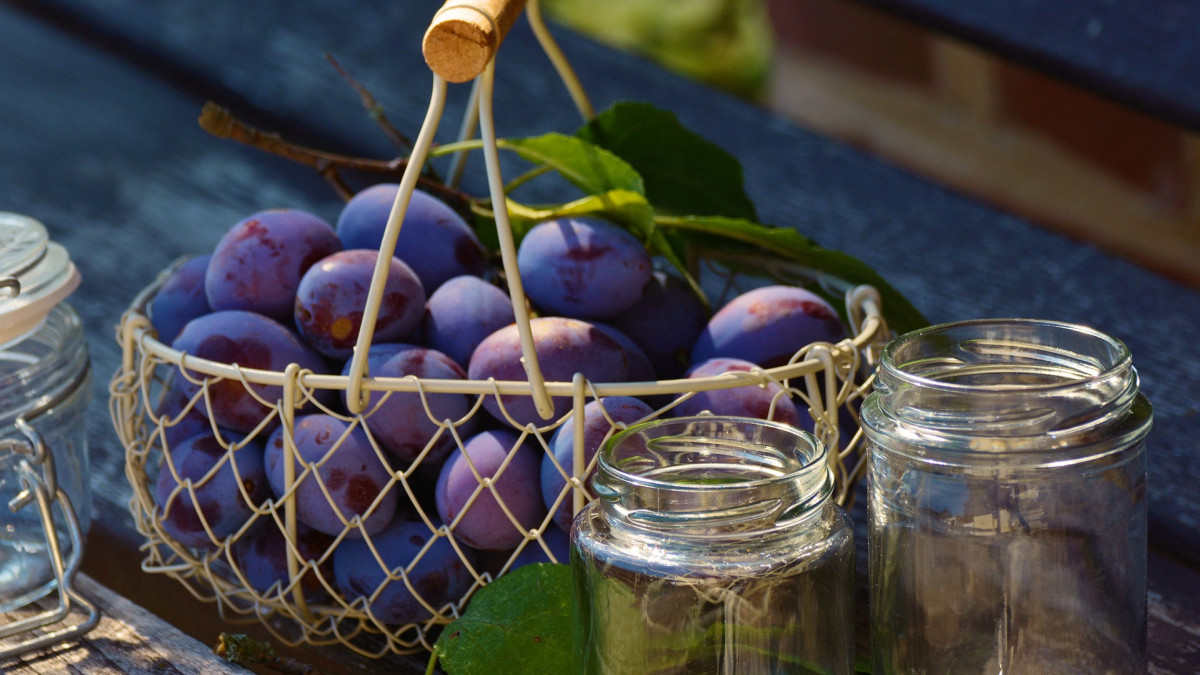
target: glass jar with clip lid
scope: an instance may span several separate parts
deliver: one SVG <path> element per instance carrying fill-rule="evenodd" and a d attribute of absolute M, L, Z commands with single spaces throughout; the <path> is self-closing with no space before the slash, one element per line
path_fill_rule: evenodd
<path fill-rule="evenodd" d="M 94 605 L 72 588 L 72 579 L 78 570 L 91 513 L 85 415 L 90 396 L 90 362 L 80 317 L 64 300 L 79 285 L 79 274 L 63 246 L 51 241 L 43 224 L 29 217 L 0 212 L 0 613 L 21 609 L 20 619 L 0 627 L 0 660 L 76 636 L 92 628 L 100 617 Z M 42 603 L 43 610 L 31 612 L 22 609 L 52 593 L 58 593 L 58 603 Z M 85 617 L 72 623 L 67 617 L 76 606 L 82 609 Z"/>

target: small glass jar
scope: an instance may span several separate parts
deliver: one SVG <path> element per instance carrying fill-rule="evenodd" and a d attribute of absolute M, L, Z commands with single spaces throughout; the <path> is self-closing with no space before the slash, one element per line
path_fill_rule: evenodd
<path fill-rule="evenodd" d="M 47 499 L 62 562 L 69 568 L 82 553 L 72 542 L 83 539 L 90 521 L 91 495 L 87 482 L 88 471 L 85 411 L 91 396 L 89 357 L 82 324 L 75 310 L 62 301 L 79 283 L 78 274 L 62 247 L 49 241 L 44 227 L 32 218 L 0 212 L 0 318 L 0 612 L 26 605 L 54 589 L 57 578 L 40 505 L 31 495 L 39 486 L 51 491 Z M 62 504 L 61 495 L 69 499 L 69 507 Z M 62 510 L 73 507 L 70 516 Z M 76 525 L 81 532 L 70 531 Z"/>
<path fill-rule="evenodd" d="M 1145 440 L 1151 424 L 1151 405 L 1141 393 L 1128 349 L 1118 340 L 1082 326 L 1045 321 L 1000 319 L 962 322 L 924 329 L 898 338 L 884 349 L 874 391 L 863 405 L 862 416 L 870 452 L 869 497 L 870 617 L 874 673 L 1144 673 L 1146 669 L 1147 606 L 1146 595 L 1147 522 Z"/>
<path fill-rule="evenodd" d="M 584 672 L 611 674 L 853 673 L 853 536 L 849 518 L 830 498 L 834 482 L 823 445 L 809 433 L 777 423 L 735 417 L 701 416 L 653 421 L 634 426 L 610 438 L 600 453 L 594 487 L 597 498 L 576 517 L 571 538 L 571 560 L 575 574 L 578 648 L 585 659 Z"/>

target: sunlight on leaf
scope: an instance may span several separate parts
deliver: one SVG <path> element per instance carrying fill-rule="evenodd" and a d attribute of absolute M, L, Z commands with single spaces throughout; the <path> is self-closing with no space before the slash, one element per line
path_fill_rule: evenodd
<path fill-rule="evenodd" d="M 579 138 L 556 133 L 550 133 L 541 136 L 498 141 L 498 147 L 516 152 L 523 158 L 535 164 L 548 166 L 587 194 L 597 194 L 612 190 L 626 190 L 641 194 L 644 190 L 642 178 L 629 164 L 611 152 Z"/>
<path fill-rule="evenodd" d="M 577 135 L 619 156 L 640 174 L 645 184 L 644 193 L 660 213 L 718 215 L 756 220 L 755 206 L 745 193 L 742 166 L 735 157 L 720 147 L 685 127 L 673 113 L 642 102 L 620 102 L 602 112 L 593 122 L 579 130 Z"/>
<path fill-rule="evenodd" d="M 572 574 L 570 567 L 560 564 L 541 563 L 519 567 L 479 590 L 473 597 L 465 613 L 443 630 L 435 645 L 435 652 L 442 668 L 450 675 L 468 675 L 472 673 L 488 673 L 492 675 L 525 675 L 531 673 L 579 673 L 574 646 L 574 628 Z"/>

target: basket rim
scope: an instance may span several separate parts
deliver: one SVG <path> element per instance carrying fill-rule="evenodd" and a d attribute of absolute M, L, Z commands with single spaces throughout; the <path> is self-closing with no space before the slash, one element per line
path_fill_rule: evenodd
<path fill-rule="evenodd" d="M 870 285 L 853 285 L 828 275 L 814 274 L 820 282 L 845 293 L 849 315 L 859 327 L 857 333 L 839 343 L 811 343 L 800 348 L 796 354 L 805 354 L 806 358 L 770 368 L 727 372 L 716 376 L 635 382 L 586 382 L 586 386 L 597 396 L 640 396 L 708 391 L 760 383 L 767 379 L 783 381 L 817 373 L 851 352 L 861 352 L 886 335 L 886 324 L 882 316 L 878 291 Z M 184 256 L 176 261 L 137 294 L 121 318 L 117 336 L 146 354 L 191 372 L 208 376 L 243 380 L 249 384 L 283 387 L 291 377 L 286 371 L 247 368 L 196 357 L 160 342 L 150 322 L 146 309 L 169 272 L 189 256 Z M 474 395 L 533 396 L 533 382 L 517 380 L 426 379 L 408 376 L 402 378 L 363 376 L 361 385 L 364 391 L 443 393 Z M 350 384 L 351 376 L 316 373 L 301 369 L 296 372 L 297 384 L 309 390 L 346 391 Z M 579 385 L 573 381 L 544 381 L 546 392 L 555 397 L 573 397 Z M 856 307 L 861 312 L 861 318 L 855 316 Z"/>

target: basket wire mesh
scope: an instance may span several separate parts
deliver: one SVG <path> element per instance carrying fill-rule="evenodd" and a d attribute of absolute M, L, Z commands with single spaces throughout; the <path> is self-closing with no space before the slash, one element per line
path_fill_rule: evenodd
<path fill-rule="evenodd" d="M 194 597 L 215 603 L 222 618 L 231 622 L 261 622 L 282 644 L 343 645 L 371 658 L 431 649 L 439 627 L 455 619 L 477 590 L 509 570 L 528 547 L 537 547 L 551 562 L 563 562 L 547 542 L 555 511 L 564 503 L 576 514 L 591 498 L 585 481 L 596 460 L 587 460 L 582 413 L 587 403 L 624 395 L 662 403 L 645 419 L 664 416 L 697 392 L 747 386 L 779 385 L 775 401 L 788 396 L 813 418 L 816 435 L 827 445 L 837 481 L 836 501 L 847 504 L 863 471 L 861 432 L 841 434 L 871 386 L 875 358 L 887 334 L 877 291 L 787 265 L 754 265 L 779 282 L 815 284 L 844 298 L 851 337 L 838 343 L 799 345 L 789 364 L 704 378 L 630 382 L 592 382 L 579 373 L 570 381 L 546 381 L 540 372 L 506 209 L 494 209 L 502 259 L 521 339 L 527 381 L 464 380 L 370 377 L 366 364 L 387 270 L 403 218 L 442 115 L 448 84 L 426 49 L 434 74 L 430 103 L 390 215 L 355 351 L 346 375 L 317 374 L 293 364 L 281 371 L 260 370 L 196 358 L 159 341 L 148 317 L 148 306 L 170 269 L 135 297 L 117 329 L 123 359 L 110 384 L 110 415 L 126 451 L 126 475 L 134 491 L 130 506 L 138 530 L 146 539 L 143 571 L 175 577 Z M 328 500 L 331 493 L 320 471 L 346 439 L 344 435 L 321 460 L 294 465 L 296 416 L 315 411 L 331 415 L 366 433 L 375 456 L 392 472 L 389 484 L 362 515 L 342 520 L 343 529 L 320 551 L 302 551 L 298 534 L 296 486 L 314 481 Z M 277 428 L 283 431 L 285 477 L 283 494 L 258 502 L 242 487 L 250 517 L 230 535 L 218 536 L 199 508 L 194 509 L 209 540 L 203 548 L 187 547 L 163 529 L 171 508 L 195 508 L 197 489 L 228 464 L 240 479 L 238 449 Z M 542 421 L 524 424 L 503 412 L 517 440 L 496 472 L 486 476 L 466 457 L 478 485 L 457 517 L 444 524 L 422 502 L 434 450 L 448 438 L 459 453 L 486 399 L 493 399 L 504 412 L 504 399 L 515 396 L 534 400 Z M 480 129 L 492 204 L 505 204 L 493 116 L 494 50 L 522 3 L 481 0 L 470 6 L 451 0 L 438 14 L 430 31 L 449 14 L 465 12 L 491 32 L 491 51 L 475 81 L 459 135 L 464 140 Z M 549 459 L 566 484 L 536 527 L 525 527 L 497 491 L 497 482 L 521 446 L 533 447 Z M 416 395 L 437 433 L 410 464 L 398 467 L 365 424 L 388 396 Z M 390 490 L 406 501 L 428 530 L 426 541 L 407 563 L 390 568 L 363 525 Z M 459 518 L 487 494 L 521 536 L 516 548 L 485 561 L 455 535 Z M 288 578 L 264 591 L 253 588 L 234 551 L 238 542 L 260 528 L 274 528 L 284 537 Z M 185 478 L 171 458 L 172 435 L 199 414 L 226 454 L 204 477 Z M 361 538 L 386 576 L 372 594 L 347 598 L 329 570 L 338 544 Z M 425 597 L 413 570 L 442 541 L 451 546 L 471 577 L 468 589 L 444 602 Z M 255 429 L 245 435 L 228 433 L 206 415 L 217 387 L 242 386 L 268 411 Z M 537 0 L 529 0 L 526 13 L 534 31 L 585 121 L 593 117 L 591 103 L 544 25 Z M 371 603 L 391 584 L 402 584 L 424 610 L 425 619 L 395 625 L 374 614 Z M 439 393 L 469 396 L 470 408 L 458 419 L 440 419 L 430 401 Z M 565 425 L 573 436 L 572 461 L 560 464 L 549 447 L 553 433 Z M 171 471 L 176 486 L 165 508 L 155 498 L 155 480 L 162 471 Z M 180 389 L 189 392 L 182 405 L 163 413 L 163 402 Z M 555 417 L 552 400 L 569 397 L 571 410 Z M 451 181 L 463 172 L 462 154 L 452 160 Z M 329 403 L 330 394 L 345 394 L 345 411 Z M 610 435 L 625 426 L 606 414 Z M 736 289 L 738 276 L 728 272 L 728 289 Z"/>

